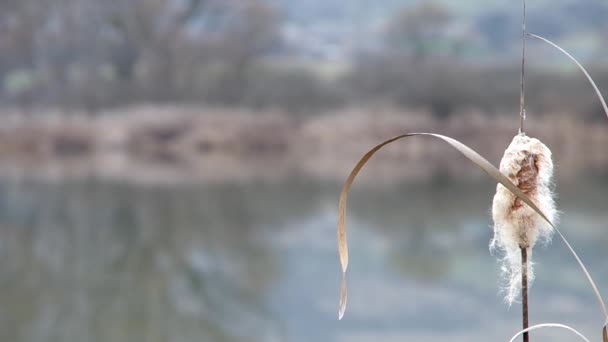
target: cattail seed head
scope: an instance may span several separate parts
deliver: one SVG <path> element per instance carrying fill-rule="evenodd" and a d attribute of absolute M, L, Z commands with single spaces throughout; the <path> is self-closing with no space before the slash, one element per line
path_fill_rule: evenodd
<path fill-rule="evenodd" d="M 522 270 L 520 248 L 526 248 L 530 257 L 534 246 L 538 241 L 549 241 L 554 229 L 546 222 L 532 209 L 499 183 L 493 201 L 492 211 L 494 224 L 494 237 L 491 243 L 491 249 L 498 249 L 504 254 L 502 260 L 502 273 L 507 283 L 505 287 L 506 300 L 510 305 L 519 294 L 521 289 L 520 279 Z M 500 164 L 500 171 L 506 176 L 539 207 L 544 214 L 553 222 L 556 217 L 556 213 L 551 184 L 553 172 L 553 165 L 549 148 L 537 139 L 528 137 L 524 134 L 518 134 L 513 140 L 505 152 Z M 528 268 L 529 279 L 533 280 L 533 271 L 530 263 Z"/>

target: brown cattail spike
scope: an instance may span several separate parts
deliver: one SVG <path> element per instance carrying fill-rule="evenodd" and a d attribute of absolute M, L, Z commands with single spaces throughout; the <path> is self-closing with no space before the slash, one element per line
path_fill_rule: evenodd
<path fill-rule="evenodd" d="M 530 260 L 532 253 L 532 249 L 539 239 L 549 240 L 553 232 L 552 227 L 546 222 L 532 209 L 506 188 L 499 184 L 493 202 L 494 237 L 491 244 L 491 248 L 496 248 L 503 252 L 502 269 L 506 282 L 506 301 L 512 303 L 518 295 L 521 289 L 521 276 L 522 269 L 520 248 L 526 248 Z M 537 139 L 531 138 L 523 134 L 518 134 L 513 140 L 505 152 L 500 164 L 500 171 L 506 176 L 540 208 L 550 220 L 554 221 L 556 214 L 551 186 L 551 180 L 553 172 L 553 166 L 550 149 Z M 532 264 L 528 262 L 528 276 L 530 283 L 533 279 Z"/>

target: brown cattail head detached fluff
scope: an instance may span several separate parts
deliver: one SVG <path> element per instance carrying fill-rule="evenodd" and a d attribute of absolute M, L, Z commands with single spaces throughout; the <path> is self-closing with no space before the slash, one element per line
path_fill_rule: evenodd
<path fill-rule="evenodd" d="M 530 257 L 532 253 L 532 249 L 538 241 L 547 241 L 551 238 L 553 231 L 552 227 L 537 214 L 534 210 L 524 203 L 501 184 L 499 184 L 493 200 L 492 210 L 494 225 L 494 237 L 491 243 L 491 249 L 497 249 L 503 253 L 502 264 L 502 273 L 505 280 L 506 301 L 511 305 L 521 291 L 521 277 L 522 273 L 521 254 L 521 248 L 526 248 Z M 531 138 L 523 134 L 518 134 L 513 140 L 505 152 L 500 164 L 500 171 L 506 176 L 527 195 L 552 222 L 556 219 L 556 213 L 551 184 L 553 172 L 553 165 L 549 148 L 537 139 Z M 533 271 L 530 263 L 528 267 L 528 277 L 533 280 Z"/>

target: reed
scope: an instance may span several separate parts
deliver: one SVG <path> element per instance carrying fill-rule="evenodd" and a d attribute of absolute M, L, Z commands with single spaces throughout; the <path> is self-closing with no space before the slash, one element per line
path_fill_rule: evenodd
<path fill-rule="evenodd" d="M 559 323 L 545 323 L 528 327 L 528 315 L 527 290 L 534 277 L 531 261 L 532 249 L 539 241 L 548 241 L 555 232 L 561 239 L 580 267 L 594 292 L 603 314 L 602 338 L 604 342 L 608 342 L 608 311 L 598 288 L 582 260 L 563 234 L 556 226 L 557 213 L 554 202 L 551 181 L 553 173 L 553 163 L 550 149 L 537 139 L 531 138 L 524 133 L 525 107 L 522 84 L 522 97 L 520 116 L 520 130 L 504 153 L 499 170 L 474 150 L 460 142 L 447 136 L 433 133 L 408 133 L 391 138 L 375 146 L 362 157 L 353 169 L 343 185 L 340 197 L 337 230 L 338 250 L 342 274 L 338 315 L 340 320 L 344 317 L 347 303 L 347 291 L 346 274 L 349 263 L 346 226 L 346 214 L 348 194 L 357 176 L 368 161 L 385 146 L 406 138 L 419 137 L 433 138 L 446 143 L 483 170 L 498 183 L 492 206 L 492 214 L 494 222 L 494 236 L 490 246 L 503 254 L 501 259 L 503 274 L 506 281 L 505 298 L 510 305 L 521 292 L 524 302 L 522 307 L 523 329 L 514 335 L 511 342 L 520 335 L 524 335 L 524 341 L 528 341 L 530 331 L 546 328 L 557 328 L 569 330 L 585 341 L 590 341 L 574 328 Z M 583 72 L 593 87 L 608 117 L 608 107 L 598 87 L 583 66 L 570 54 L 556 44 L 542 37 L 525 32 L 524 20 L 524 38 L 530 36 L 541 40 L 553 46 L 573 60 Z M 523 57 L 525 62 L 525 42 Z M 524 74 L 522 69 L 522 83 Z"/>

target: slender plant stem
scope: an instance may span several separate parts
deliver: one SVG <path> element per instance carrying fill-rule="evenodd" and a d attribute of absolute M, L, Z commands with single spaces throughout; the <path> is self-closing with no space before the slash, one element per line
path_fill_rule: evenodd
<path fill-rule="evenodd" d="M 521 77 L 520 110 L 520 126 L 519 133 L 524 133 L 524 122 L 526 118 L 525 95 L 525 67 L 526 45 L 526 37 L 527 39 L 526 30 L 526 2 L 527 1 L 523 0 L 523 8 L 522 31 L 522 54 L 521 73 Z"/>
<path fill-rule="evenodd" d="M 521 134 L 525 133 L 524 122 L 526 118 L 525 95 L 525 68 L 526 46 L 526 40 L 527 36 L 526 27 L 526 0 L 523 0 L 522 34 L 522 51 L 521 74 L 520 112 L 520 124 L 519 133 Z M 528 329 L 529 325 L 528 306 L 528 262 L 527 247 L 521 247 L 522 276 L 521 280 L 522 286 L 522 320 L 523 330 Z M 523 342 L 529 342 L 529 333 L 526 331 L 523 335 Z"/>
<path fill-rule="evenodd" d="M 527 248 L 523 247 L 521 249 L 522 275 L 522 314 L 523 330 L 528 329 L 529 325 L 528 312 L 528 261 Z M 523 335 L 523 342 L 529 342 L 529 335 L 527 331 Z"/>
<path fill-rule="evenodd" d="M 604 342 L 608 342 L 608 327 L 606 326 L 604 326 L 603 331 L 603 340 Z"/>
<path fill-rule="evenodd" d="M 520 124 L 519 133 L 521 134 L 525 133 L 524 122 L 526 117 L 525 96 L 525 68 L 526 46 L 526 40 L 527 36 L 526 27 L 526 0 L 523 0 L 522 34 L 522 51 L 521 74 L 520 112 Z M 527 247 L 522 247 L 521 250 L 522 274 L 521 283 L 522 281 L 522 323 L 524 331 L 529 327 L 528 308 L 528 264 Z M 523 342 L 529 342 L 529 333 L 526 331 L 523 335 Z"/>

